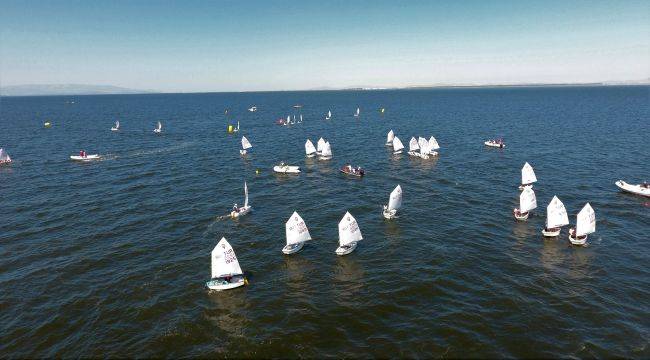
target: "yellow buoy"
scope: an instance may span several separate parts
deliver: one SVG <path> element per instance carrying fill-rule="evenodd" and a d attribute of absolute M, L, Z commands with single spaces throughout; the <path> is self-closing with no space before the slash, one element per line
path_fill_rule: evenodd
<path fill-rule="evenodd" d="M 259 174 L 260 172 L 260 170 L 258 169 L 256 169 L 256 174 Z"/>
<path fill-rule="evenodd" d="M 247 279 L 245 277 L 244 279 L 244 283 L 246 286 L 250 284 L 249 283 Z"/>
<path fill-rule="evenodd" d="M 47 128 L 51 127 L 51 123 L 50 122 L 46 122 L 45 121 L 44 126 Z"/>
<path fill-rule="evenodd" d="M 233 125 L 228 125 L 227 131 L 229 132 L 227 133 L 233 133 L 234 128 Z"/>

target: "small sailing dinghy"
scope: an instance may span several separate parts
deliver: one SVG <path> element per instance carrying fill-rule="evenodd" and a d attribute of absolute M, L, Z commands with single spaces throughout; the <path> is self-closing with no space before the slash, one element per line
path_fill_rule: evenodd
<path fill-rule="evenodd" d="M 232 129 L 232 132 L 238 132 L 240 129 L 240 123 L 241 122 L 237 121 L 237 127 Z"/>
<path fill-rule="evenodd" d="M 420 157 L 418 140 L 413 137 L 412 137 L 409 143 L 409 149 L 408 154 L 412 156 Z"/>
<path fill-rule="evenodd" d="M 286 234 L 286 244 L 282 250 L 283 253 L 288 255 L 296 253 L 302 249 L 306 241 L 313 240 L 304 221 L 297 212 L 294 212 L 290 218 L 285 224 Z"/>
<path fill-rule="evenodd" d="M 331 110 L 328 110 L 328 112 L 325 118 L 325 120 L 330 120 L 332 115 L 331 112 Z"/>
<path fill-rule="evenodd" d="M 332 159 L 332 152 L 330 143 L 327 140 L 324 145 L 318 159 L 321 160 L 328 160 Z"/>
<path fill-rule="evenodd" d="M 360 113 L 360 109 L 359 106 L 356 110 L 355 115 L 354 113 L 354 117 L 359 117 Z"/>
<path fill-rule="evenodd" d="M 404 148 L 404 146 L 400 139 L 396 136 L 395 136 L 392 142 L 393 148 L 393 154 L 398 155 L 396 154 L 401 154 Z"/>
<path fill-rule="evenodd" d="M 489 147 L 503 148 L 507 147 L 506 146 L 502 139 L 490 139 L 492 140 L 485 141 L 484 144 Z"/>
<path fill-rule="evenodd" d="M 566 209 L 563 203 L 555 195 L 547 207 L 547 211 L 546 226 L 542 231 L 543 236 L 548 237 L 554 237 L 559 236 L 561 231 L 561 227 L 569 224 L 569 221 Z"/>
<path fill-rule="evenodd" d="M 50 128 L 51 126 L 51 122 L 47 121 L 49 122 L 45 122 L 44 125 L 45 128 Z"/>
<path fill-rule="evenodd" d="M 437 150 L 441 149 L 435 137 L 431 136 L 428 142 L 429 147 L 430 151 L 434 151 L 432 153 L 434 156 L 437 155 L 436 149 Z"/>
<path fill-rule="evenodd" d="M 206 282 L 206 286 L 211 290 L 221 291 L 239 287 L 248 283 L 244 276 L 235 253 L 233 249 L 226 239 L 223 237 L 211 252 L 211 280 Z"/>
<path fill-rule="evenodd" d="M 243 135 L 241 141 L 242 149 L 240 150 L 240 154 L 242 155 L 246 155 L 247 153 L 247 149 L 253 148 L 252 147 L 252 146 L 248 139 L 244 136 Z"/>
<path fill-rule="evenodd" d="M 119 120 L 115 122 L 115 126 L 111 128 L 111 131 L 119 131 L 120 124 Z"/>
<path fill-rule="evenodd" d="M 322 151 L 325 144 L 325 140 L 322 137 L 318 140 L 317 145 L 317 154 L 320 155 Z"/>
<path fill-rule="evenodd" d="M 527 220 L 529 216 L 529 212 L 537 207 L 536 198 L 534 191 L 531 187 L 526 187 L 520 195 L 520 207 L 513 210 L 514 215 L 517 220 L 522 221 Z"/>
<path fill-rule="evenodd" d="M 257 111 L 257 107 L 255 106 L 253 106 L 247 110 L 250 112 L 255 112 Z"/>
<path fill-rule="evenodd" d="M 419 136 L 418 141 L 418 145 L 420 149 L 420 153 L 419 156 L 423 159 L 429 159 L 429 155 L 431 154 L 428 141 L 424 138 Z"/>
<path fill-rule="evenodd" d="M 94 154 L 88 155 L 84 150 L 80 150 L 79 155 L 71 155 L 70 158 L 71 160 L 76 161 L 87 162 L 99 160 L 101 159 L 100 155 L 96 154 Z"/>
<path fill-rule="evenodd" d="M 391 129 L 388 133 L 387 135 L 386 146 L 391 146 L 395 137 L 393 130 Z"/>
<path fill-rule="evenodd" d="M 0 165 L 9 164 L 13 161 L 11 159 L 10 157 L 6 151 L 2 148 L 0 148 Z"/>
<path fill-rule="evenodd" d="M 301 114 L 299 115 L 299 119 L 298 123 L 302 123 L 303 121 L 303 115 Z"/>
<path fill-rule="evenodd" d="M 157 127 L 152 131 L 155 133 L 161 133 L 162 127 L 162 125 L 160 121 L 157 122 Z"/>
<path fill-rule="evenodd" d="M 288 165 L 283 162 L 276 166 L 274 166 L 273 170 L 278 173 L 293 174 L 300 173 L 300 171 L 299 166 L 292 166 Z"/>
<path fill-rule="evenodd" d="M 242 207 L 238 207 L 236 203 L 234 204 L 233 209 L 231 212 L 231 217 L 233 218 L 237 218 L 244 215 L 248 214 L 252 209 L 253 208 L 249 205 L 248 198 L 248 191 L 247 184 L 245 181 L 244 186 L 244 191 L 245 195 L 244 204 Z"/>
<path fill-rule="evenodd" d="M 531 187 L 532 189 L 532 184 L 537 181 L 536 176 L 532 167 L 528 162 L 526 162 L 521 171 L 521 185 L 519 186 L 519 190 L 523 190 L 526 187 Z"/>
<path fill-rule="evenodd" d="M 646 183 L 640 184 L 635 185 L 627 183 L 623 180 L 619 180 L 614 184 L 623 191 L 642 196 L 650 197 L 650 184 Z"/>
<path fill-rule="evenodd" d="M 365 171 L 360 167 L 354 167 L 349 164 L 342 166 L 340 169 L 341 172 L 346 174 L 358 177 L 362 177 L 365 175 Z"/>
<path fill-rule="evenodd" d="M 311 158 L 315 156 L 317 151 L 312 142 L 308 139 L 307 140 L 305 144 L 305 148 L 306 156 Z"/>
<path fill-rule="evenodd" d="M 397 185 L 395 189 L 390 193 L 389 200 L 388 204 L 383 206 L 383 214 L 384 218 L 388 219 L 392 219 L 396 217 L 397 209 L 401 208 L 402 202 L 402 190 L 400 185 Z"/>
<path fill-rule="evenodd" d="M 357 242 L 363 239 L 359 227 L 355 218 L 348 212 L 346 213 L 338 225 L 339 235 L 339 246 L 335 251 L 337 255 L 341 256 L 349 254 L 356 248 Z"/>
<path fill-rule="evenodd" d="M 586 243 L 588 234 L 595 232 L 596 223 L 595 216 L 595 212 L 588 202 L 583 208 L 577 215 L 576 228 L 571 228 L 569 231 L 569 241 L 574 245 L 585 245 Z"/>

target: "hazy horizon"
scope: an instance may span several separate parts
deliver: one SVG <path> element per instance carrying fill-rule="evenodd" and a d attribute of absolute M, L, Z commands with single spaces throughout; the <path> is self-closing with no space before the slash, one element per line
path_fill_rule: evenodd
<path fill-rule="evenodd" d="M 0 3 L 0 87 L 33 84 L 73 84 L 108 85 L 133 89 L 167 92 L 261 91 L 362 87 L 400 87 L 436 85 L 551 83 L 590 83 L 648 79 L 650 72 L 650 1 L 597 2 L 516 1 L 444 3 L 412 2 L 405 4 L 377 1 L 291 3 L 282 1 L 237 3 L 200 1 L 160 3 L 145 1 L 117 2 L 88 2 L 74 1 L 28 2 L 11 0 Z"/>

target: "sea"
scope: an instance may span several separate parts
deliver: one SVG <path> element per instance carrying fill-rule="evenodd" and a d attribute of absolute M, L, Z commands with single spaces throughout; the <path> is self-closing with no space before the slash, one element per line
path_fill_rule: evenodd
<path fill-rule="evenodd" d="M 437 89 L 15 97 L 0 98 L 0 144 L 15 161 L 0 168 L 0 353 L 2 357 L 225 357 L 340 358 L 347 357 L 472 358 L 551 357 L 574 358 L 650 358 L 650 199 L 621 192 L 614 184 L 619 178 L 634 184 L 650 180 L 650 86 L 550 87 L 442 88 Z M 558 238 L 543 238 L 547 204 L 555 195 L 565 204 L 572 226 L 585 203 L 594 207 L 597 225 L 584 248 L 570 245 L 566 226 Z M 250 284 L 224 292 L 209 292 L 211 250 L 223 236 L 230 242 Z M 395 154 L 384 143 L 391 128 L 407 147 L 411 136 L 435 137 L 440 145 L 439 156 L 428 160 Z M 518 205 L 521 168 L 528 161 L 539 179 L 534 185 L 538 206 L 526 222 L 515 221 L 512 212 Z M 284 256 L 285 223 L 295 210 L 304 218 L 313 239 L 298 254 Z M 337 257 L 338 223 L 347 211 L 357 219 L 363 238 L 351 255 Z M 304 143 L 322 137 L 331 143 L 333 158 L 328 161 L 305 158 Z M 403 206 L 394 220 L 383 219 L 382 207 L 397 184 L 403 188 Z M 234 203 L 242 205 L 246 180 L 253 212 L 234 221 L 227 216 Z M 271 169 L 281 161 L 301 167 L 299 176 L 276 175 Z M 78 163 L 69 159 L 81 150 L 102 155 L 102 162 Z M 349 177 L 338 171 L 346 163 L 366 169 L 364 178 Z M 483 141 L 503 137 L 506 149 L 487 148 Z M 286 126 L 275 125 L 276 119 L 296 116 L 304 122 Z M 254 145 L 245 157 L 240 156 L 242 135 Z M 226 128 L 239 122 L 240 131 L 230 135 Z M 122 124 L 119 133 L 109 130 L 117 119 Z M 157 121 L 162 122 L 162 134 L 152 133 Z"/>

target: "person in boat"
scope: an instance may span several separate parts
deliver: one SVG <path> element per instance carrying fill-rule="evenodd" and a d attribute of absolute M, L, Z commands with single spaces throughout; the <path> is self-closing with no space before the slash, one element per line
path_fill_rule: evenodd
<path fill-rule="evenodd" d="M 646 189 L 650 189 L 650 184 L 648 184 L 645 180 L 642 185 L 641 183 L 641 187 Z"/>
<path fill-rule="evenodd" d="M 84 157 L 85 159 L 86 155 L 86 152 L 84 150 L 80 150 L 80 157 Z"/>
<path fill-rule="evenodd" d="M 237 204 L 235 203 L 233 207 L 233 211 L 232 209 L 233 212 L 238 212 L 239 209 L 238 208 Z"/>
<path fill-rule="evenodd" d="M 573 239 L 580 240 L 585 239 L 587 235 L 577 236 L 576 235 L 576 230 L 575 228 L 571 228 L 569 231 L 569 233 L 570 237 L 575 238 Z"/>
<path fill-rule="evenodd" d="M 528 214 L 528 212 L 523 212 L 523 213 L 519 210 L 521 209 L 514 209 L 514 214 L 519 217 L 524 216 Z"/>

